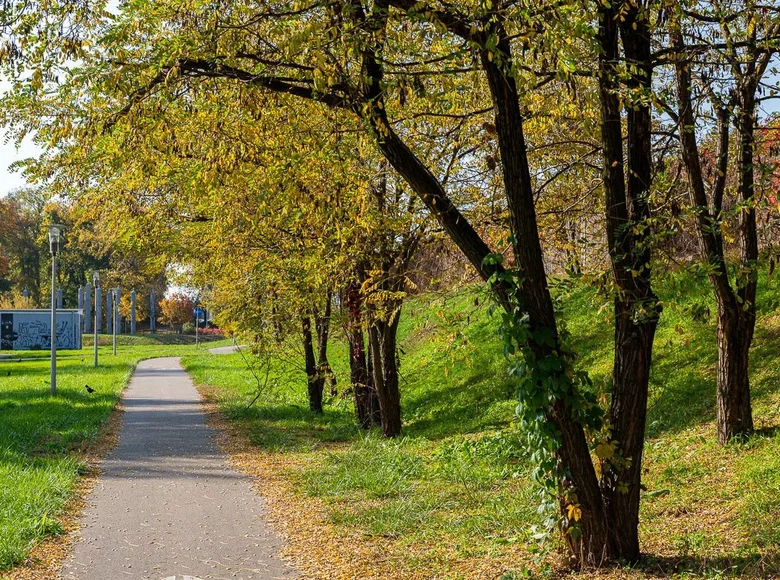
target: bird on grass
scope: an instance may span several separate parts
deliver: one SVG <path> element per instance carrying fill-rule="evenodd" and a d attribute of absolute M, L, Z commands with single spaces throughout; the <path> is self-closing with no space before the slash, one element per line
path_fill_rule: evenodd
<path fill-rule="evenodd" d="M 88 393 L 90 393 L 90 394 L 95 392 L 95 389 L 94 389 L 88 385 L 85 385 L 85 388 Z"/>

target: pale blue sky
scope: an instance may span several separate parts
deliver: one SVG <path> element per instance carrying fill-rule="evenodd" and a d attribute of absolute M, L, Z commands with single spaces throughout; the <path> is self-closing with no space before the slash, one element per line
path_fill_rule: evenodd
<path fill-rule="evenodd" d="M 18 171 L 13 173 L 7 168 L 10 164 L 18 160 L 36 156 L 40 153 L 40 150 L 32 143 L 30 139 L 26 139 L 21 148 L 17 150 L 15 144 L 6 142 L 7 135 L 4 128 L 2 131 L 2 143 L 0 143 L 0 198 L 6 195 L 12 190 L 27 185 L 25 178 Z"/>
<path fill-rule="evenodd" d="M 32 143 L 32 139 L 28 138 L 23 142 L 21 148 L 17 149 L 14 142 L 8 142 L 8 132 L 5 127 L 0 127 L 0 197 L 4 197 L 11 190 L 27 185 L 25 178 L 18 171 L 13 173 L 7 168 L 11 163 L 23 159 L 37 156 L 41 150 Z M 0 92 L 4 92 L 8 89 L 9 85 L 6 81 L 0 81 Z"/>

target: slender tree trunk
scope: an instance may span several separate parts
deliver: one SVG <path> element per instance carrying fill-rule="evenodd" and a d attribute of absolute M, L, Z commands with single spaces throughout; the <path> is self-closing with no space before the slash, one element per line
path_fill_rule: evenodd
<path fill-rule="evenodd" d="M 352 283 L 347 287 L 346 298 L 346 304 L 348 315 L 347 332 L 350 350 L 349 356 L 351 375 L 351 381 L 354 397 L 356 417 L 361 428 L 368 429 L 381 423 L 378 399 L 371 375 L 365 345 L 364 333 L 362 328 L 361 305 L 362 301 L 357 284 Z"/>
<path fill-rule="evenodd" d="M 639 324 L 635 322 L 636 304 L 619 301 L 616 305 L 615 336 L 615 356 L 613 368 L 613 388 L 610 417 L 612 422 L 612 440 L 616 442 L 620 456 L 602 465 L 601 485 L 611 529 L 614 554 L 622 559 L 634 562 L 640 558 L 638 530 L 643 447 L 644 443 L 649 376 L 653 344 L 657 322 L 655 318 Z"/>
<path fill-rule="evenodd" d="M 651 51 L 648 16 L 640 14 L 636 7 L 631 6 L 617 18 L 619 6 L 599 4 L 601 52 L 599 77 L 602 119 L 603 168 L 609 250 L 616 284 L 613 383 L 610 415 L 611 443 L 615 445 L 615 456 L 602 458 L 601 488 L 610 530 L 610 550 L 614 558 L 636 561 L 640 555 L 638 531 L 642 460 L 646 419 L 649 376 L 653 345 L 660 309 L 651 287 L 650 253 L 646 223 L 650 215 L 648 199 L 651 182 L 651 111 L 641 98 L 626 107 L 627 153 L 625 160 L 622 143 L 622 119 L 615 65 L 620 57 L 618 26 L 626 59 L 636 67 L 626 84 L 631 91 L 649 93 L 651 81 Z"/>
<path fill-rule="evenodd" d="M 381 421 L 383 436 L 388 437 L 395 437 L 400 435 L 402 426 L 400 400 L 399 380 L 396 353 L 398 320 L 400 316 L 400 307 L 391 321 L 379 320 L 375 321 L 369 331 L 374 383 L 379 402 Z"/>
<path fill-rule="evenodd" d="M 537 343 L 533 337 L 526 346 L 532 350 L 536 361 L 560 360 L 559 340 L 554 310 L 547 285 L 535 214 L 533 193 L 523 134 L 523 120 L 520 112 L 518 91 L 514 78 L 504 73 L 512 63 L 510 42 L 500 21 L 486 22 L 486 29 L 478 31 L 464 27 L 459 19 L 445 22 L 457 34 L 482 46 L 481 57 L 494 107 L 516 267 L 521 281 L 518 287 L 504 281 L 494 285 L 500 303 L 513 315 L 518 315 L 515 304 L 528 316 L 532 336 L 552 333 L 554 344 Z M 548 414 L 560 434 L 560 446 L 557 451 L 561 471 L 566 475 L 561 482 L 561 509 L 575 501 L 582 513 L 579 523 L 570 522 L 563 534 L 576 561 L 585 565 L 599 565 L 622 555 L 623 544 L 615 541 L 615 531 L 637 523 L 634 517 L 622 525 L 611 520 L 591 457 L 583 426 L 574 416 L 569 401 L 576 398 L 573 392 L 572 397 L 560 396 Z M 364 93 L 379 147 L 393 166 L 408 182 L 482 276 L 488 279 L 493 272 L 502 270 L 484 259 L 491 251 L 448 198 L 440 183 L 393 131 L 382 106 L 382 65 L 376 57 L 382 42 L 364 53 Z M 625 394 L 614 410 L 638 411 L 627 422 L 638 421 L 637 431 L 643 433 L 647 386 L 645 368 L 639 368 L 633 378 L 639 385 L 633 389 L 627 380 L 620 392 Z M 614 201 L 618 204 L 617 214 L 607 205 L 612 232 L 627 225 L 628 213 L 625 188 L 615 191 Z M 649 264 L 641 261 L 646 255 L 633 256 L 636 247 L 628 244 L 628 262 L 614 260 L 621 247 L 612 247 L 615 275 L 626 274 L 624 267 L 635 262 L 648 269 L 642 276 L 649 279 Z M 617 103 L 617 117 L 607 119 L 612 123 L 605 135 L 616 135 L 619 147 L 622 135 L 620 110 L 615 91 L 606 91 Z M 637 466 L 641 465 L 641 437 L 636 451 L 630 430 L 626 452 L 631 458 L 638 455 Z M 641 310 L 644 288 L 629 297 L 629 305 L 636 315 Z M 386 19 L 385 5 L 377 3 L 374 26 L 380 31 Z M 640 220 L 647 207 L 634 197 L 632 209 Z M 624 161 L 622 155 L 613 159 L 622 185 Z M 615 49 L 617 45 L 617 14 L 610 10 Z M 395 1 L 394 5 L 406 10 L 415 10 L 411 2 Z M 630 369 L 626 366 L 616 369 L 615 376 L 621 381 Z M 626 554 L 632 558 L 638 551 L 633 544 L 626 548 Z M 558 384 L 567 385 L 565 377 L 549 377 Z M 635 136 L 649 139 L 650 134 L 638 130 Z M 649 150 L 649 143 L 640 143 L 642 155 Z M 488 38 L 497 40 L 493 47 L 488 51 Z M 649 363 L 649 352 L 642 352 L 642 359 Z M 629 486 L 636 486 L 638 495 L 639 481 L 629 481 Z M 618 61 L 615 53 L 609 69 Z M 629 476 L 641 473 L 638 467 Z M 654 298 L 651 293 L 646 298 L 652 303 Z"/>
<path fill-rule="evenodd" d="M 324 380 L 317 369 L 311 329 L 311 321 L 309 315 L 302 317 L 302 329 L 305 363 L 305 367 L 307 378 L 308 394 L 310 410 L 316 413 L 323 413 L 323 407 L 322 403 L 323 397 Z"/>
<path fill-rule="evenodd" d="M 516 265 L 523 282 L 519 291 L 523 307 L 529 315 L 532 330 L 548 329 L 552 331 L 557 347 L 558 334 L 553 305 L 548 288 L 535 213 L 535 205 L 523 133 L 523 121 L 520 111 L 518 90 L 513 78 L 506 75 L 485 49 L 481 58 L 491 92 L 496 113 L 496 125 L 504 175 L 504 183 L 509 204 L 511 229 L 515 242 L 513 246 Z M 564 538 L 577 562 L 587 565 L 598 565 L 613 558 L 609 543 L 609 525 L 606 519 L 599 486 L 582 425 L 573 418 L 571 411 L 563 401 L 559 400 L 554 407 L 551 418 L 562 435 L 558 455 L 567 476 L 561 486 L 571 488 L 582 512 L 579 524 L 579 533 L 564 529 Z M 502 38 L 498 43 L 498 49 L 506 60 L 511 61 L 511 49 L 508 39 Z M 541 362 L 554 350 L 546 346 L 530 345 Z M 562 500 L 561 507 L 564 516 L 566 505 Z"/>
<path fill-rule="evenodd" d="M 741 261 L 736 291 L 732 286 L 726 269 L 722 235 L 719 223 L 728 165 L 729 125 L 730 114 L 729 107 L 721 104 L 717 106 L 719 146 L 718 159 L 718 176 L 713 190 L 711 206 L 707 200 L 695 132 L 695 124 L 691 94 L 690 61 L 681 59 L 676 65 L 677 91 L 680 110 L 678 123 L 680 130 L 683 155 L 690 184 L 691 205 L 697 209 L 698 238 L 701 252 L 711 269 L 709 276 L 717 301 L 718 350 L 717 393 L 717 417 L 718 440 L 722 445 L 733 437 L 750 433 L 753 429 L 749 377 L 749 350 L 755 326 L 755 273 L 752 267 L 757 257 L 755 210 L 744 208 L 740 214 Z M 752 198 L 753 186 L 753 131 L 754 121 L 750 112 L 756 108 L 751 95 L 755 89 L 749 86 L 744 88 L 738 99 L 737 123 L 740 135 L 738 161 L 740 200 L 749 202 Z M 684 55 L 685 46 L 682 34 L 672 36 L 676 47 Z"/>
<path fill-rule="evenodd" d="M 757 232 L 755 210 L 753 206 L 754 184 L 754 169 L 755 85 L 746 78 L 738 99 L 737 126 L 739 132 L 738 165 L 739 182 L 738 189 L 739 199 L 744 205 L 739 214 L 740 261 L 736 282 L 736 297 L 732 300 L 718 300 L 718 345 L 719 349 L 717 399 L 717 410 L 718 440 L 722 444 L 734 437 L 749 434 L 754 430 L 752 415 L 749 373 L 749 352 L 755 328 L 757 283 L 756 262 L 758 258 Z"/>
<path fill-rule="evenodd" d="M 317 314 L 316 319 L 317 343 L 318 349 L 317 370 L 323 381 L 328 383 L 331 389 L 331 395 L 335 395 L 336 383 L 336 378 L 329 363 L 327 352 L 328 342 L 329 338 L 330 322 L 332 311 L 332 291 L 327 292 L 325 307 L 322 315 Z"/>

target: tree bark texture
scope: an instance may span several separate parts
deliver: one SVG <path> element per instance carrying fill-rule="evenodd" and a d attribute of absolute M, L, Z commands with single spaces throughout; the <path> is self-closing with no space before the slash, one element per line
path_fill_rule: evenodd
<path fill-rule="evenodd" d="M 384 437 L 395 437 L 400 435 L 402 427 L 398 367 L 396 354 L 398 321 L 400 316 L 400 305 L 394 316 L 388 321 L 380 319 L 373 322 L 369 329 L 369 342 L 371 351 L 373 378 L 380 409 L 382 432 Z"/>
<path fill-rule="evenodd" d="M 649 374 L 654 339 L 660 308 L 651 287 L 650 252 L 646 222 L 650 216 L 649 197 L 652 167 L 651 111 L 646 99 L 636 98 L 635 102 L 626 106 L 627 154 L 623 152 L 621 104 L 618 94 L 618 75 L 615 66 L 621 57 L 619 39 L 622 39 L 624 59 L 636 67 L 625 83 L 628 89 L 637 93 L 649 93 L 651 85 L 651 49 L 648 16 L 643 16 L 633 4 L 617 15 L 622 6 L 599 4 L 599 36 L 602 47 L 599 62 L 599 77 L 602 123 L 603 168 L 606 223 L 614 279 L 616 284 L 613 383 L 610 412 L 611 442 L 616 444 L 615 456 L 602 461 L 601 488 L 610 529 L 609 543 L 612 557 L 636 562 L 640 555 L 638 532 L 642 459 L 646 421 Z"/>
<path fill-rule="evenodd" d="M 627 227 L 630 218 L 639 221 L 647 217 L 647 192 L 649 187 L 650 147 L 649 114 L 647 107 L 629 110 L 628 132 L 632 147 L 629 157 L 629 200 L 626 196 L 620 106 L 616 91 L 608 85 L 601 95 L 607 99 L 605 110 L 605 154 L 618 152 L 605 167 L 605 181 L 614 186 L 607 196 L 607 219 L 615 276 L 622 297 L 615 303 L 622 322 L 616 333 L 616 365 L 612 376 L 617 383 L 612 410 L 614 429 L 625 457 L 634 459 L 632 469 L 617 469 L 607 484 L 599 484 L 583 428 L 562 398 L 550 410 L 550 419 L 560 433 L 560 447 L 557 451 L 563 474 L 561 497 L 575 497 L 582 513 L 576 534 L 564 529 L 564 537 L 579 565 L 599 565 L 620 557 L 635 559 L 639 555 L 636 531 L 649 364 L 657 314 L 638 324 L 633 323 L 646 300 L 653 307 L 655 299 L 649 287 L 649 251 Z M 456 33 L 478 43 L 488 36 L 497 38 L 498 58 L 483 47 L 480 56 L 493 101 L 519 286 L 505 282 L 494 286 L 500 303 L 512 315 L 528 314 L 531 332 L 546 329 L 553 333 L 555 345 L 537 344 L 532 339 L 528 345 L 538 362 L 559 352 L 558 331 L 552 301 L 548 289 L 538 231 L 517 86 L 508 71 L 512 60 L 510 42 L 500 22 L 484 22 L 484 38 L 475 38 L 466 24 L 442 10 L 439 19 Z M 383 72 L 380 60 L 381 41 L 364 52 L 364 98 L 380 149 L 393 167 L 402 175 L 484 279 L 504 270 L 485 262 L 491 250 L 446 195 L 442 185 L 393 130 L 386 116 L 381 85 Z M 610 8 L 609 13 L 607 44 L 617 60 L 618 20 Z M 388 353 L 379 344 L 380 329 L 372 327 L 370 340 L 374 361 Z M 644 56 L 646 39 L 628 35 L 634 56 Z M 378 33 L 387 19 L 384 1 L 372 15 Z M 389 387 L 375 370 L 374 376 L 381 403 Z M 618 498 L 616 480 L 631 489 L 626 499 Z M 394 5 L 406 10 L 415 10 L 406 0 L 395 0 Z M 604 70 L 612 80 L 614 60 Z M 630 33 L 636 18 L 625 29 Z M 638 267 L 639 277 L 629 273 Z"/>
<path fill-rule="evenodd" d="M 749 384 L 749 351 L 756 319 L 749 317 L 747 312 L 735 304 L 722 304 L 718 301 L 717 327 L 718 353 L 717 396 L 717 414 L 718 440 L 722 445 L 735 437 L 751 433 L 754 429 Z"/>

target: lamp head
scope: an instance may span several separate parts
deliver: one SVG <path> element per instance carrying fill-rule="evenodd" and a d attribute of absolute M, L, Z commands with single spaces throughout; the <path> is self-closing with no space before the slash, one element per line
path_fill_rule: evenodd
<path fill-rule="evenodd" d="M 53 256 L 60 252 L 59 251 L 61 242 L 61 234 L 65 227 L 60 224 L 48 224 L 48 230 L 50 245 L 50 250 Z"/>
<path fill-rule="evenodd" d="M 96 270 L 92 272 L 92 278 L 94 287 L 98 287 L 99 283 L 99 272 Z"/>

